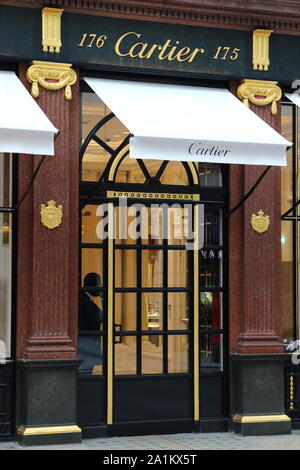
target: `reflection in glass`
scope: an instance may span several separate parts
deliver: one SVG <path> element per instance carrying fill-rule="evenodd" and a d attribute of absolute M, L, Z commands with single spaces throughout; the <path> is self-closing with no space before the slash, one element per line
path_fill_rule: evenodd
<path fill-rule="evenodd" d="M 222 293 L 218 292 L 200 292 L 200 327 L 208 329 L 222 329 Z"/>
<path fill-rule="evenodd" d="M 222 250 L 216 249 L 200 249 L 200 287 L 222 287 L 222 257 L 223 253 Z"/>
<path fill-rule="evenodd" d="M 190 314 L 189 309 L 188 298 L 188 293 L 184 292 L 168 292 L 168 330 L 184 330 L 189 329 L 189 316 Z"/>
<path fill-rule="evenodd" d="M 221 334 L 214 334 L 204 333 L 200 335 L 200 364 L 202 372 L 209 371 L 222 371 L 223 367 L 222 344 L 223 338 Z"/>
<path fill-rule="evenodd" d="M 136 374 L 136 337 L 132 336 L 125 336 L 121 337 L 117 336 L 114 341 L 122 341 L 119 343 L 115 343 L 114 352 L 115 375 L 131 375 Z"/>
<path fill-rule="evenodd" d="M 11 356 L 11 280 L 12 248 L 11 225 L 11 214 L 0 214 L 0 225 L 1 229 L 0 236 L 0 361 Z"/>
<path fill-rule="evenodd" d="M 101 375 L 103 372 L 103 350 L 102 338 L 99 332 L 95 332 L 83 331 L 79 332 L 78 339 L 78 358 L 82 361 L 78 369 L 78 373 L 81 375 Z"/>
<path fill-rule="evenodd" d="M 123 293 L 115 293 L 115 304 L 114 302 L 115 310 L 115 318 L 114 316 L 115 330 L 118 331 L 135 331 L 137 326 L 136 325 L 136 293 L 127 293 L 121 292 Z"/>
<path fill-rule="evenodd" d="M 189 372 L 189 339 L 188 335 L 169 335 L 168 340 L 168 373 L 185 373 Z"/>
<path fill-rule="evenodd" d="M 204 221 L 200 223 L 204 226 L 204 245 L 222 245 L 222 210 L 212 208 L 205 206 L 205 210 Z"/>
<path fill-rule="evenodd" d="M 156 335 L 152 337 L 148 336 L 142 336 L 142 374 L 161 374 L 163 371 L 163 337 L 160 335 Z"/>

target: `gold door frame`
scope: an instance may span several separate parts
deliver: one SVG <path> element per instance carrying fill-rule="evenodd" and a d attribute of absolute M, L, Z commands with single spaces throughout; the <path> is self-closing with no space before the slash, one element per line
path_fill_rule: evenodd
<path fill-rule="evenodd" d="M 114 309 L 114 230 L 114 202 L 108 202 L 108 286 L 107 303 L 108 307 L 107 320 L 107 349 L 107 425 L 113 424 L 113 391 L 114 367 L 113 363 L 114 353 L 114 328 L 113 323 Z M 200 387 L 199 364 L 199 230 L 195 230 L 199 226 L 198 205 L 194 205 L 194 224 L 193 228 L 195 236 L 194 243 L 194 268 L 193 272 L 194 276 L 193 283 L 194 290 L 193 295 L 194 316 L 193 327 L 193 345 L 194 349 L 193 353 L 194 365 L 193 371 L 194 409 L 194 421 L 199 421 L 200 417 L 199 406 L 199 391 Z M 163 193 L 133 192 L 107 191 L 107 198 L 113 198 L 126 197 L 145 200 L 161 198 L 165 200 L 182 201 L 182 200 L 199 201 L 201 196 L 198 194 Z"/>

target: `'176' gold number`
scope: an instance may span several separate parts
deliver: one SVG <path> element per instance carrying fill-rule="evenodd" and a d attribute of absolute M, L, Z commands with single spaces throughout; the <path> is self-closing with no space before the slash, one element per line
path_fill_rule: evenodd
<path fill-rule="evenodd" d="M 82 35 L 80 43 L 79 42 L 78 47 L 86 47 L 91 48 L 95 45 L 98 49 L 99 48 L 103 47 L 104 43 L 107 38 L 108 37 L 104 35 L 100 35 L 93 33 L 89 33 L 91 34 L 84 33 Z"/>

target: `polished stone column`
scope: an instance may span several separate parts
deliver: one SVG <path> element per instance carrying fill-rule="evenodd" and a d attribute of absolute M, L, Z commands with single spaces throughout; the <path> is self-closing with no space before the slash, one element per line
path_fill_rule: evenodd
<path fill-rule="evenodd" d="M 286 358 L 281 340 L 281 303 L 280 278 L 281 262 L 280 239 L 281 228 L 280 209 L 280 167 L 272 167 L 256 189 L 245 203 L 229 217 L 229 306 L 231 406 L 234 430 L 243 434 L 256 434 L 290 432 L 290 422 L 284 413 L 284 365 Z M 247 165 L 231 165 L 229 172 L 230 209 L 234 207 L 244 196 L 255 183 L 266 167 Z M 250 109 L 280 133 L 280 104 L 276 102 L 277 112 L 273 103 L 260 106 L 249 102 Z M 261 210 L 270 217 L 270 228 L 264 233 L 257 233 L 251 226 L 251 216 Z M 236 84 L 232 84 L 232 92 L 236 93 Z"/>
<path fill-rule="evenodd" d="M 66 100 L 65 89 L 53 91 L 39 86 L 39 96 L 36 101 L 60 133 L 55 141 L 55 156 L 46 156 L 30 191 L 18 211 L 17 320 L 16 324 L 17 376 L 17 430 L 22 444 L 38 442 L 73 442 L 81 439 L 81 431 L 76 425 L 75 407 L 76 399 L 77 338 L 78 278 L 78 207 L 79 161 L 78 157 L 79 145 L 79 86 L 78 82 L 72 86 L 72 100 Z M 20 155 L 18 169 L 18 188 L 19 198 L 24 194 L 41 157 L 28 155 Z M 51 200 L 62 206 L 63 216 L 61 225 L 51 230 L 41 223 L 40 208 L 42 204 L 46 205 Z M 30 90 L 31 86 L 26 79 L 26 74 L 29 64 L 21 64 L 19 72 L 23 84 Z"/>

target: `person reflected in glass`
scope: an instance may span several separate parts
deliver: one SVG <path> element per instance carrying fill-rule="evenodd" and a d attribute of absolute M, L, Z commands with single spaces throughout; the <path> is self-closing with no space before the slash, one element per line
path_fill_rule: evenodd
<path fill-rule="evenodd" d="M 79 328 L 78 346 L 79 358 L 83 361 L 79 367 L 79 372 L 84 373 L 95 373 L 96 370 L 94 366 L 98 366 L 102 365 L 102 350 L 100 330 L 103 322 L 103 311 L 94 301 L 95 296 L 102 299 L 101 282 L 101 278 L 99 274 L 92 272 L 86 275 L 84 279 L 84 288 L 80 289 L 79 296 L 78 328 Z"/>

